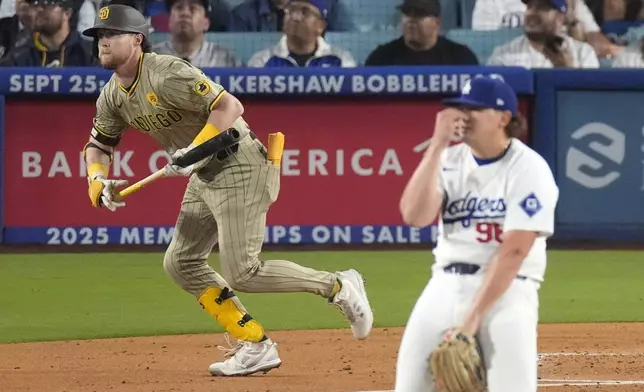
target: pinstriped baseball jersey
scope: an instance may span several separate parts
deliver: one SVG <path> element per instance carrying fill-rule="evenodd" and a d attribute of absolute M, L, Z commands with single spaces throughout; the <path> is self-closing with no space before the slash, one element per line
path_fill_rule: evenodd
<path fill-rule="evenodd" d="M 612 68 L 644 68 L 644 57 L 641 50 L 640 46 L 629 47 L 625 48 L 615 59 L 612 64 Z"/>
<path fill-rule="evenodd" d="M 123 87 L 113 75 L 102 91 L 97 101 L 97 111 L 92 132 L 93 137 L 110 139 L 112 145 L 118 142 L 126 128 L 130 126 L 149 135 L 170 152 L 186 147 L 191 143 L 204 126 L 214 105 L 225 91 L 222 86 L 213 82 L 199 69 L 187 62 L 174 56 L 148 53 L 141 55 L 137 75 L 130 88 Z M 240 116 L 233 125 L 243 136 L 249 133 L 247 123 Z"/>
<path fill-rule="evenodd" d="M 541 52 L 536 50 L 530 43 L 526 36 L 522 35 L 503 45 L 496 47 L 488 60 L 487 65 L 494 66 L 518 66 L 528 68 L 553 68 L 553 63 Z M 584 42 L 578 41 L 568 36 L 563 36 L 564 40 L 564 48 L 571 53 L 574 68 L 599 68 L 599 61 L 593 47 Z"/>

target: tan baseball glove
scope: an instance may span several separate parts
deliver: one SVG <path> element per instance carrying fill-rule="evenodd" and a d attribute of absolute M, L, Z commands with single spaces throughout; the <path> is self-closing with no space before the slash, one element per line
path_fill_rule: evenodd
<path fill-rule="evenodd" d="M 430 365 L 430 369 L 437 391 L 442 392 L 487 392 L 487 387 L 486 370 L 478 342 L 474 336 L 464 332 L 456 330 L 432 352 L 429 359 Z"/>

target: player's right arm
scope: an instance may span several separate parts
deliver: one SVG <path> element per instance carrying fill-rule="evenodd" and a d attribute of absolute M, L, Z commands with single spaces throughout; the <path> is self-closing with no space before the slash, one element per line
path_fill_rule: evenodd
<path fill-rule="evenodd" d="M 463 125 L 466 118 L 463 112 L 453 108 L 449 108 L 438 113 L 436 121 L 434 134 L 430 144 L 424 154 L 421 162 L 412 175 L 403 192 L 399 205 L 400 211 L 405 224 L 417 227 L 424 227 L 429 225 L 437 218 L 446 197 L 440 182 L 441 160 L 443 153 L 453 139 L 459 127 Z"/>
<path fill-rule="evenodd" d="M 116 188 L 125 185 L 128 181 L 114 180 L 108 180 L 109 168 L 115 148 L 120 141 L 122 133 L 128 125 L 111 105 L 110 101 L 106 96 L 105 89 L 101 92 L 96 105 L 97 109 L 89 139 L 84 147 L 83 151 L 86 164 L 89 187 L 88 194 L 91 202 L 94 207 L 104 206 L 113 211 L 118 207 L 124 206 L 124 202 L 117 202 L 113 197 Z"/>

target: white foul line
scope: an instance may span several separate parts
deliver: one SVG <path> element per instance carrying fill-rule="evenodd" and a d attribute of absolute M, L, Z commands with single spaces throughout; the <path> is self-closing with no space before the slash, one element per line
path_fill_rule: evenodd
<path fill-rule="evenodd" d="M 552 387 L 575 386 L 610 386 L 633 385 L 644 385 L 644 380 L 626 380 L 622 381 L 618 380 L 574 380 L 539 380 L 541 381 L 538 385 L 539 388 L 546 387 Z M 393 390 L 381 390 L 379 391 L 358 391 L 361 392 L 396 392 Z"/>
<path fill-rule="evenodd" d="M 538 354 L 538 358 L 556 357 L 563 356 L 579 356 L 596 357 L 600 356 L 613 357 L 617 357 L 644 356 L 644 353 L 626 353 L 604 352 L 554 352 L 552 353 L 544 353 Z"/>
<path fill-rule="evenodd" d="M 560 379 L 559 380 L 553 379 L 541 379 L 538 387 L 561 386 L 606 386 L 629 385 L 644 385 L 644 380 L 578 380 L 570 379 L 572 380 Z"/>
<path fill-rule="evenodd" d="M 551 387 L 574 386 L 609 386 L 632 385 L 644 385 L 644 380 L 607 380 L 561 379 L 540 379 L 537 387 Z M 621 357 L 644 356 L 644 353 L 627 353 L 605 352 L 553 352 L 551 353 L 542 353 L 538 354 L 538 359 L 544 358 L 564 356 L 575 356 L 598 357 L 604 356 L 609 357 Z M 396 392 L 393 390 L 381 390 L 379 391 L 358 391 L 361 392 Z"/>

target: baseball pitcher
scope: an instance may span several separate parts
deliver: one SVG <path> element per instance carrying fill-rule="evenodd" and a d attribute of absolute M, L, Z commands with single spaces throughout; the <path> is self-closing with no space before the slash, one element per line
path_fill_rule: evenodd
<path fill-rule="evenodd" d="M 113 153 L 127 127 L 147 133 L 176 158 L 231 129 L 236 130 L 240 136 L 237 143 L 185 168 L 169 163 L 165 168 L 167 176 L 190 176 L 172 238 L 164 258 L 164 270 L 179 286 L 197 298 L 198 302 L 239 343 L 227 352 L 228 360 L 210 365 L 211 374 L 220 376 L 247 375 L 279 367 L 281 363 L 276 347 L 258 320 L 253 319 L 234 292 L 308 292 L 327 298 L 329 303 L 337 305 L 350 321 L 352 332 L 357 339 L 365 339 L 371 331 L 373 318 L 361 274 L 354 270 L 334 273 L 314 270 L 285 260 L 260 260 L 267 211 L 278 195 L 280 185 L 280 162 L 284 141 L 277 139 L 266 147 L 258 140 L 242 117 L 243 107 L 239 100 L 212 81 L 197 68 L 175 56 L 151 54 L 146 19 L 135 8 L 114 4 L 100 10 L 94 27 L 83 31 L 84 35 L 94 38 L 94 47 L 102 66 L 115 72 L 98 97 L 91 135 L 84 149 L 89 186 L 89 197 L 93 207 L 114 210 L 126 206 L 117 196 L 117 189 L 127 182 L 109 178 L 109 168 Z M 217 242 L 220 250 L 221 274 L 214 271 L 206 260 Z"/>
<path fill-rule="evenodd" d="M 449 107 L 438 114 L 431 143 L 419 165 L 407 184 L 400 201 L 401 213 L 406 223 L 416 226 L 427 226 L 439 217 L 439 234 L 434 252 L 435 260 L 430 281 L 417 301 L 407 323 L 399 349 L 396 370 L 395 392 L 537 392 L 537 350 L 538 292 L 546 270 L 546 241 L 554 232 L 554 218 L 559 192 L 550 168 L 545 160 L 516 137 L 523 130 L 525 121 L 519 112 L 516 94 L 508 84 L 498 78 L 480 77 L 465 85 L 460 96 L 444 101 Z M 463 142 L 448 147 L 455 135 Z"/>

